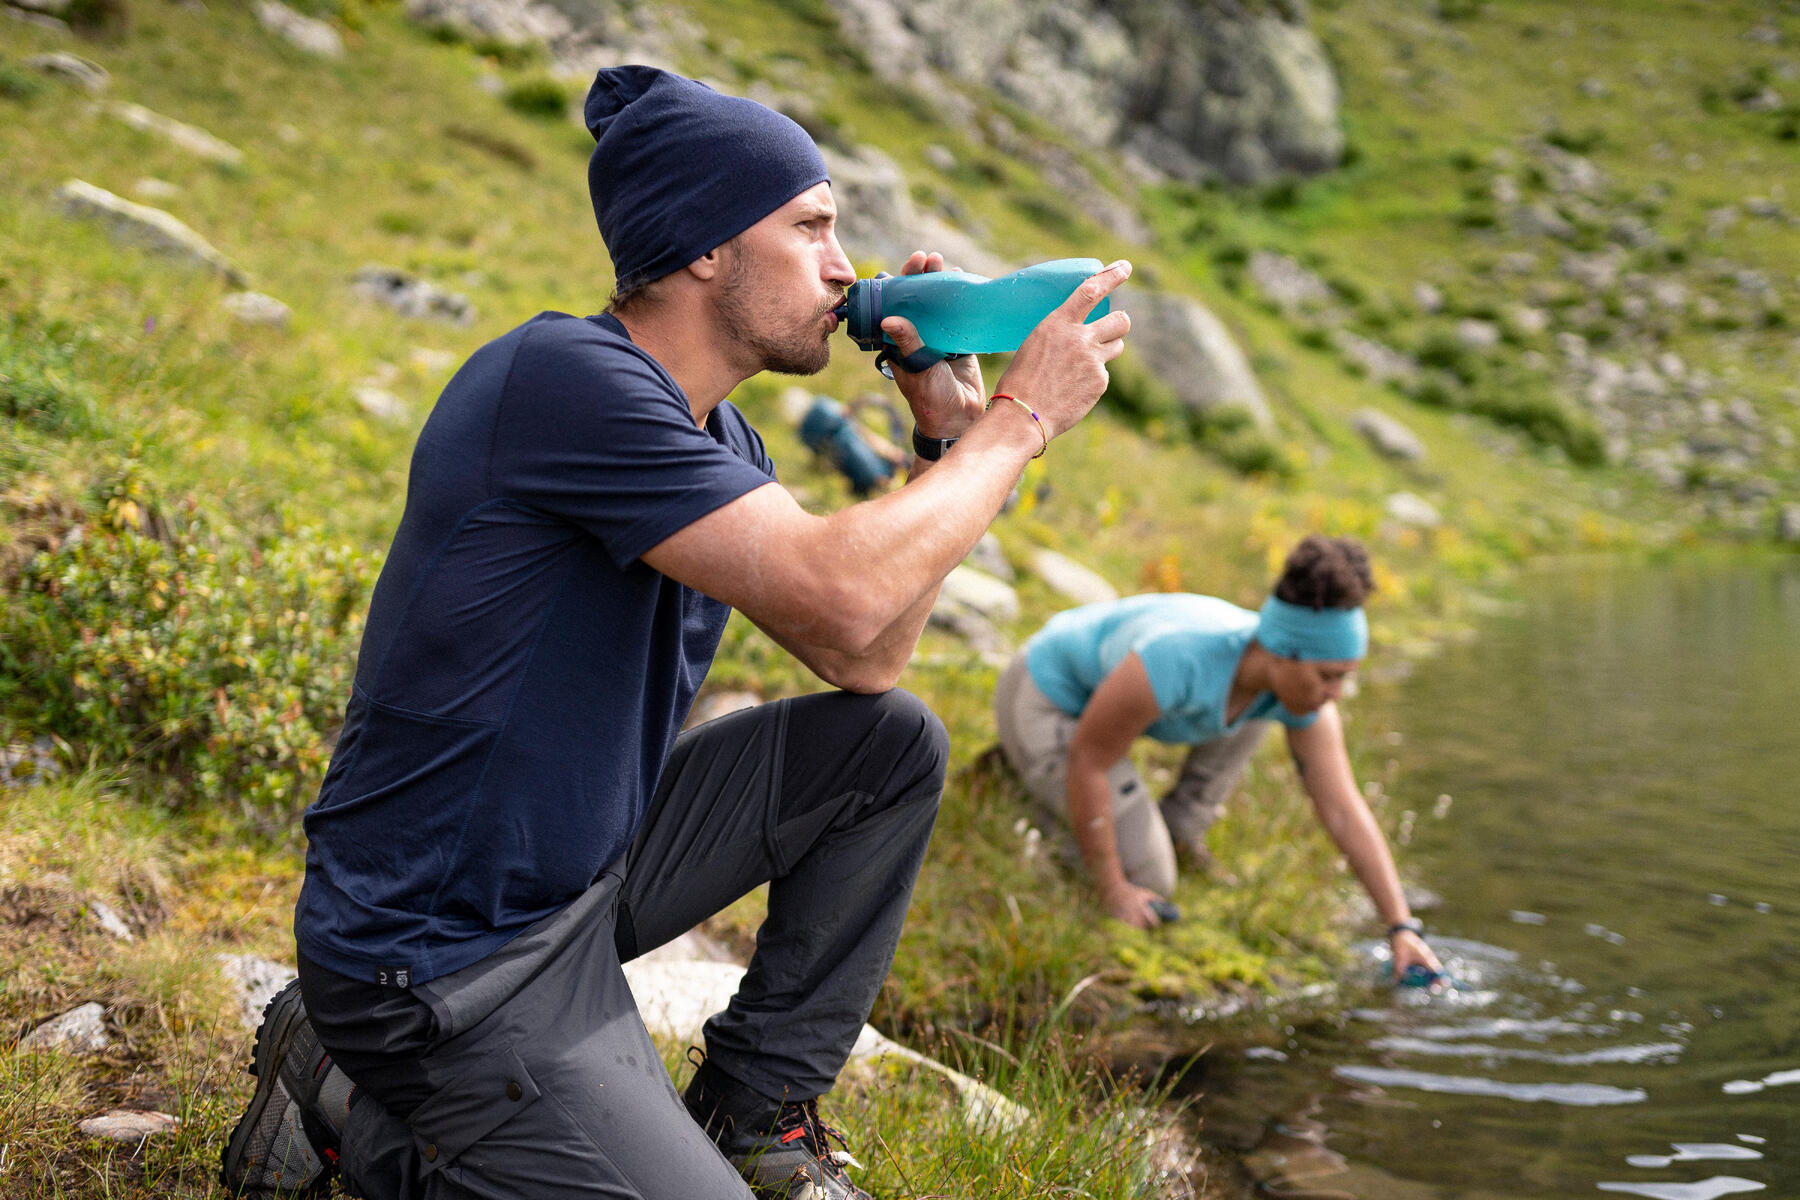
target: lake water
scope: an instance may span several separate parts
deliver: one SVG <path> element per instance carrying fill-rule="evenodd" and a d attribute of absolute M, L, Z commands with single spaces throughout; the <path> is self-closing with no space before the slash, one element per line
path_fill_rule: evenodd
<path fill-rule="evenodd" d="M 1368 731 L 1390 730 L 1398 771 L 1391 801 L 1418 813 L 1401 856 L 1408 876 L 1444 897 L 1426 920 L 1461 986 L 1440 996 L 1372 989 L 1352 999 L 1352 1011 L 1225 1061 L 1207 1080 L 1203 1134 L 1247 1152 L 1267 1195 L 1368 1200 L 1507 1200 L 1618 1194 L 1677 1200 L 1743 1195 L 1800 1198 L 1800 594 L 1800 561 L 1722 564 L 1716 560 L 1669 566 L 1566 566 L 1533 575 L 1516 610 L 1484 620 L 1478 638 L 1422 665 L 1403 683 L 1368 686 L 1355 702 Z"/>

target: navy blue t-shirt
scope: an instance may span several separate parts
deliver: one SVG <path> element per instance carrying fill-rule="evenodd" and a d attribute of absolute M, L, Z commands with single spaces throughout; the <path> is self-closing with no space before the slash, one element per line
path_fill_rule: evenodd
<path fill-rule="evenodd" d="M 640 555 L 686 525 L 775 478 L 759 436 L 734 407 L 722 402 L 700 429 L 678 384 L 611 318 L 545 313 L 481 348 L 448 384 L 421 432 L 412 460 L 405 511 L 373 596 L 345 725 L 317 801 L 306 811 L 307 870 L 295 917 L 300 952 L 340 974 L 380 982 L 420 983 L 480 960 L 532 923 L 568 904 L 629 846 L 671 745 L 711 662 L 730 609 L 639 562 Z"/>

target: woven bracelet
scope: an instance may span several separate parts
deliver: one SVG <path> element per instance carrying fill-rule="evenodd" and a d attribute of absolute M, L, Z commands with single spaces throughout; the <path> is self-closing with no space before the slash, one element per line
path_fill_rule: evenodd
<path fill-rule="evenodd" d="M 995 402 L 1001 400 L 1008 400 L 1020 406 L 1031 418 L 1034 422 L 1042 440 L 1042 445 L 1039 451 L 1031 457 L 1036 458 L 1043 457 L 1048 447 L 1048 436 L 1040 417 L 1027 403 L 1015 396 L 1003 393 L 996 393 L 989 397 L 986 408 L 990 410 Z"/>

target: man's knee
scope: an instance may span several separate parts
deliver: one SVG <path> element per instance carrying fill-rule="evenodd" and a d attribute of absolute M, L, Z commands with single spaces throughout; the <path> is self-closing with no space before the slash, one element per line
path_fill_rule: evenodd
<path fill-rule="evenodd" d="M 882 755 L 892 761 L 897 778 L 930 779 L 940 791 L 949 759 L 949 736 L 943 721 L 918 697 L 902 689 L 892 689 L 873 697 L 871 732 L 880 742 Z"/>

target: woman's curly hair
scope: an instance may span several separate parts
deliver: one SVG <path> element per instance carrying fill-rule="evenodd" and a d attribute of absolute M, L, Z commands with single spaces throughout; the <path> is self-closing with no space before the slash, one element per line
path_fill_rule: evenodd
<path fill-rule="evenodd" d="M 1290 552 L 1274 588 L 1275 597 L 1286 602 L 1315 609 L 1359 607 L 1375 589 L 1367 551 L 1358 540 L 1348 537 L 1328 538 L 1317 534 L 1307 536 Z"/>

